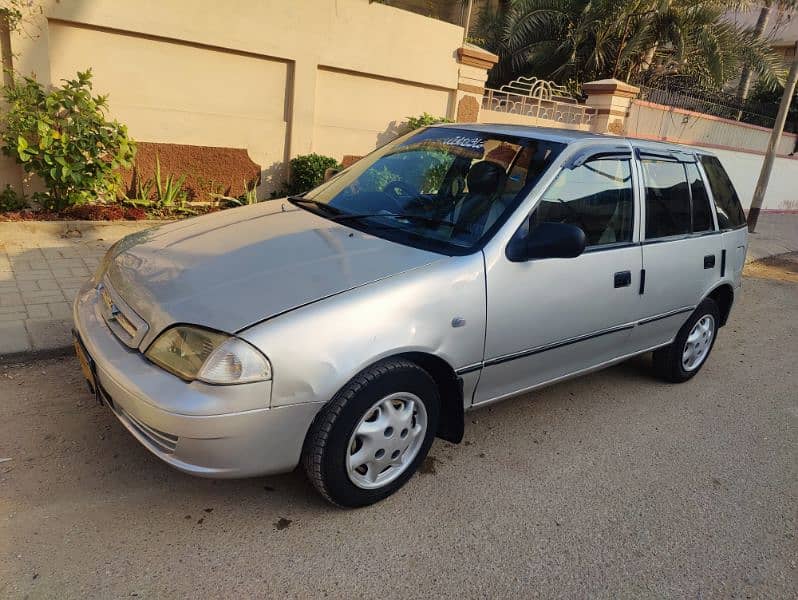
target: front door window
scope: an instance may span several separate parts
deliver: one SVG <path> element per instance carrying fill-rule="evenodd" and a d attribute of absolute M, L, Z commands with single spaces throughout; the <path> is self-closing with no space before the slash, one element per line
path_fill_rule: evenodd
<path fill-rule="evenodd" d="M 543 195 L 533 218 L 533 223 L 550 222 L 568 223 L 580 227 L 586 235 L 588 247 L 628 242 L 632 242 L 634 205 L 632 187 L 630 157 L 615 157 L 592 160 L 572 169 L 567 168 L 562 171 Z"/>

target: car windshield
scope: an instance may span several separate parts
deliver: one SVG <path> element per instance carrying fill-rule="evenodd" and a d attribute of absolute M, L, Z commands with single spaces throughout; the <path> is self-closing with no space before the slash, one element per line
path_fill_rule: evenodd
<path fill-rule="evenodd" d="M 540 139 L 522 138 L 449 127 L 432 127 L 406 135 L 377 150 L 307 194 L 291 199 L 295 204 L 327 218 L 390 240 L 447 254 L 467 254 L 484 244 L 517 206 L 566 144 Z"/>

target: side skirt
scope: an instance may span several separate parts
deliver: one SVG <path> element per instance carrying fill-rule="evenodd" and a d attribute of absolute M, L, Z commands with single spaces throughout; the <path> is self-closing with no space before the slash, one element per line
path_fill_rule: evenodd
<path fill-rule="evenodd" d="M 481 402 L 472 404 L 466 411 L 471 410 L 489 405 L 513 397 L 517 396 L 564 381 L 607 368 L 636 356 L 650 352 L 662 347 L 668 346 L 673 340 L 640 351 L 636 351 L 587 368 L 583 369 L 561 376 L 506 394 L 485 400 Z"/>

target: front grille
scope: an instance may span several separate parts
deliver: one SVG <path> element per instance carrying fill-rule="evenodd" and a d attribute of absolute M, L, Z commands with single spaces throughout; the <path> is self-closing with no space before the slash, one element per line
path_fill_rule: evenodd
<path fill-rule="evenodd" d="M 96 289 L 101 314 L 105 322 L 117 338 L 127 346 L 136 349 L 141 342 L 148 329 L 147 323 L 127 305 L 115 291 L 106 276 Z"/>
<path fill-rule="evenodd" d="M 169 454 L 174 454 L 179 437 L 156 429 L 147 425 L 127 412 L 116 404 L 113 409 L 122 420 L 126 422 L 149 442 L 162 452 Z"/>

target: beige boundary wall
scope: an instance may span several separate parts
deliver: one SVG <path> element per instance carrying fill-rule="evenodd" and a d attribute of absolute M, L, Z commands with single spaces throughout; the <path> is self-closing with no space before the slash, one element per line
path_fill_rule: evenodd
<path fill-rule="evenodd" d="M 50 84 L 92 67 L 95 92 L 108 94 L 113 116 L 128 125 L 131 135 L 139 141 L 244 148 L 263 169 L 263 189 L 272 189 L 284 180 L 287 159 L 314 151 L 341 159 L 345 154 L 364 154 L 396 136 L 407 117 L 425 112 L 455 118 L 460 72 L 457 51 L 463 40 L 463 28 L 367 0 L 148 0 L 44 0 L 44 15 L 12 39 L 16 71 Z M 15 169 L 0 163 L 0 183 L 13 182 Z"/>
<path fill-rule="evenodd" d="M 406 117 L 426 112 L 460 121 L 557 126 L 555 121 L 480 109 L 488 70 L 498 58 L 463 42 L 462 27 L 365 0 L 138 0 L 43 0 L 43 14 L 12 39 L 15 70 L 50 84 L 92 67 L 95 92 L 109 94 L 112 115 L 128 125 L 132 136 L 138 141 L 245 149 L 262 170 L 262 195 L 285 181 L 287 159 L 314 151 L 338 158 L 364 154 L 401 133 Z M 613 79 L 585 84 L 589 105 L 598 111 L 595 120 L 574 128 L 703 146 L 718 151 L 748 207 L 769 133 L 766 129 L 635 99 L 638 89 Z M 781 142 L 764 210 L 795 210 L 798 199 L 798 161 L 788 156 L 796 137 L 788 133 Z M 20 169 L 4 157 L 0 161 L 0 187 L 21 182 Z"/>
<path fill-rule="evenodd" d="M 719 157 L 730 176 L 739 194 L 744 208 L 748 210 L 763 162 L 771 131 L 766 128 L 709 115 L 635 99 L 631 104 L 625 123 L 625 135 L 637 138 L 672 142 L 710 149 Z M 773 212 L 798 212 L 798 155 L 789 155 L 795 147 L 796 134 L 786 133 L 781 138 L 762 210 Z"/>
<path fill-rule="evenodd" d="M 767 128 L 692 111 L 635 99 L 631 105 L 626 123 L 627 134 L 640 138 L 670 141 L 723 149 L 764 153 L 767 147 L 771 130 Z M 786 156 L 794 150 L 797 135 L 790 133 L 786 133 L 782 136 L 777 153 Z"/>

